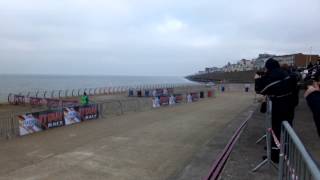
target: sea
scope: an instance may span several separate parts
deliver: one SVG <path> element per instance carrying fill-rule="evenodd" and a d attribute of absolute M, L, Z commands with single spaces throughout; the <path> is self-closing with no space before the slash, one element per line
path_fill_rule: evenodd
<path fill-rule="evenodd" d="M 188 84 L 193 82 L 188 80 L 183 77 L 175 76 L 109 76 L 103 75 L 99 76 L 77 75 L 0 75 L 0 102 L 6 102 L 7 98 L 10 93 L 15 94 L 27 94 L 27 92 L 45 91 L 60 90 L 68 90 L 83 88 L 113 87 L 118 86 L 133 86 L 151 84 Z"/>

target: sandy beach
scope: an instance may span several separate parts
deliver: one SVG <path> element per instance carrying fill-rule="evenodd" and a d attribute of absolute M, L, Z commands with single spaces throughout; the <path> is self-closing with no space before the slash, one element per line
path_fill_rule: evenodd
<path fill-rule="evenodd" d="M 169 179 L 178 175 L 193 158 L 206 142 L 224 132 L 226 127 L 237 115 L 245 110 L 253 103 L 254 94 L 241 92 L 228 92 L 219 95 L 215 98 L 209 98 L 190 104 L 183 104 L 172 107 L 168 107 L 138 112 L 128 112 L 121 116 L 114 116 L 64 127 L 13 139 L 9 141 L 1 141 L 0 156 L 0 179 L 118 179 Z M 226 137 L 221 137 L 221 141 L 225 142 Z M 217 149 L 224 148 L 220 145 Z"/>

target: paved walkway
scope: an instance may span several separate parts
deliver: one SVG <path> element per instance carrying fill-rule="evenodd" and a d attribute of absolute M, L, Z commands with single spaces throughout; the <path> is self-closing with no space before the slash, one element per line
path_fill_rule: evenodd
<path fill-rule="evenodd" d="M 238 143 L 233 151 L 224 171 L 221 176 L 221 180 L 268 180 L 277 179 L 277 170 L 268 166 L 264 166 L 257 172 L 253 173 L 251 171 L 258 163 L 262 161 L 262 156 L 266 154 L 266 152 L 264 149 L 265 145 L 265 141 L 263 141 L 259 144 L 255 144 L 256 140 L 263 135 L 265 126 L 265 115 L 257 111 L 249 122 L 247 127 L 240 138 Z M 303 97 L 301 96 L 299 105 L 296 109 L 295 117 L 294 122 L 294 129 L 305 146 L 310 153 L 319 164 L 320 160 L 320 139 L 317 134 L 315 125 L 313 120 L 312 115 Z"/>
<path fill-rule="evenodd" d="M 228 93 L 213 99 L 207 99 L 196 103 L 180 105 L 171 108 L 167 107 L 146 112 L 132 113 L 126 115 L 91 121 L 67 127 L 58 128 L 5 142 L 0 142 L 0 179 L 7 180 L 13 179 L 24 180 L 52 179 L 67 180 L 75 179 L 79 180 L 110 179 L 120 180 L 125 179 L 146 179 L 150 180 L 157 179 L 169 179 L 178 175 L 210 139 L 216 136 L 241 112 L 253 103 L 253 95 L 242 93 Z M 223 148 L 222 144 L 216 148 Z M 225 141 L 225 137 L 221 137 L 223 141 Z"/>

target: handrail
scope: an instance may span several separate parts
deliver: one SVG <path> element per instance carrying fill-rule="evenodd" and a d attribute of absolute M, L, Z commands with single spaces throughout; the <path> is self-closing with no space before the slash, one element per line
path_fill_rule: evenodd
<path fill-rule="evenodd" d="M 295 177 L 302 176 L 300 173 L 302 173 L 297 170 L 297 167 L 301 167 L 302 164 L 305 164 L 308 168 L 303 170 L 305 170 L 304 174 L 308 173 L 307 172 L 311 174 L 313 178 L 311 179 L 320 179 L 320 172 L 319 168 L 314 161 L 310 156 L 302 142 L 293 129 L 287 121 L 282 122 L 281 141 L 280 154 L 281 160 L 280 158 L 279 175 L 279 180 L 283 180 L 285 165 L 284 160 L 288 163 L 290 167 L 287 167 L 293 169 L 293 172 L 291 172 L 290 176 L 294 176 L 296 180 L 297 179 L 299 179 Z M 292 148 L 294 148 L 289 150 L 289 152 L 286 152 L 288 146 Z M 291 157 L 290 155 L 292 152 L 295 154 Z M 296 162 L 300 164 L 298 166 L 297 164 L 292 162 Z M 296 150 L 293 152 L 293 149 L 298 149 Z M 298 158 L 298 156 L 301 156 L 301 158 Z M 303 162 L 300 162 L 302 158 Z M 299 163 L 298 160 L 299 159 Z"/>

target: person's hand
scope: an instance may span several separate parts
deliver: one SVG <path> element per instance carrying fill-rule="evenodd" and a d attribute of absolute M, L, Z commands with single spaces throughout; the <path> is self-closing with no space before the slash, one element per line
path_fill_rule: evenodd
<path fill-rule="evenodd" d="M 254 79 L 262 78 L 261 77 L 261 76 L 257 74 L 255 74 Z"/>
<path fill-rule="evenodd" d="M 304 96 L 305 98 L 313 92 L 318 91 L 320 91 L 319 84 L 318 82 L 314 82 L 316 83 L 312 83 L 314 84 L 309 86 L 308 87 L 305 93 L 304 92 Z"/>

